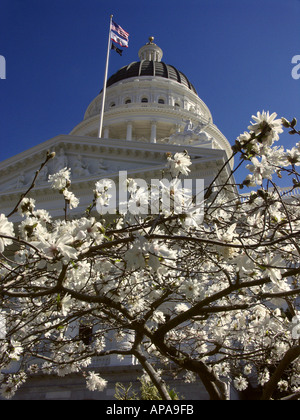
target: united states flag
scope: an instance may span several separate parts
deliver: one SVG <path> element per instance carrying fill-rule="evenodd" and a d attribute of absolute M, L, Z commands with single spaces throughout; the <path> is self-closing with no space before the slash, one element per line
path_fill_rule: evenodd
<path fill-rule="evenodd" d="M 116 32 L 121 36 L 124 38 L 128 41 L 129 39 L 129 33 L 128 33 L 119 25 L 113 21 L 112 22 L 111 29 Z"/>

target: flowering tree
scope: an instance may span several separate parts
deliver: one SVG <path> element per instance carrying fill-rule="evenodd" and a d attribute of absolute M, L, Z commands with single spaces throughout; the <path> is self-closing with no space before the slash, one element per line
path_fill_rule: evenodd
<path fill-rule="evenodd" d="M 169 189 L 162 181 L 149 195 L 149 188 L 139 188 L 135 180 L 128 180 L 129 207 L 135 211 L 105 215 L 111 196 L 111 183 L 107 180 L 97 181 L 93 202 L 82 217 L 72 217 L 72 210 L 78 206 L 78 200 L 70 190 L 71 184 L 70 170 L 66 168 L 48 178 L 52 187 L 60 192 L 65 203 L 65 218 L 55 221 L 47 211 L 37 209 L 30 195 L 40 171 L 35 176 L 33 183 L 9 215 L 0 214 L 0 321 L 3 331 L 0 342 L 1 391 L 3 396 L 10 398 L 32 372 L 55 373 L 60 376 L 75 372 L 84 372 L 89 390 L 102 391 L 106 385 L 106 379 L 88 369 L 93 357 L 116 355 L 120 357 L 135 356 L 163 399 L 170 399 L 163 377 L 164 366 L 172 367 L 173 374 L 183 373 L 187 382 L 201 380 L 212 399 L 228 399 L 228 380 L 239 391 L 245 391 L 250 384 L 260 385 L 262 399 L 281 397 L 298 398 L 300 386 L 299 373 L 300 338 L 299 285 L 300 221 L 299 198 L 290 194 L 300 186 L 300 176 L 296 169 L 300 164 L 300 142 L 291 151 L 275 145 L 284 126 L 290 129 L 290 134 L 298 134 L 296 120 L 276 119 L 276 115 L 263 112 L 254 117 L 249 129 L 236 140 L 231 159 L 241 157 L 237 167 L 222 183 L 224 170 L 229 167 L 228 161 L 204 193 L 204 207 L 199 207 L 178 181 L 189 174 L 191 161 L 186 152 L 167 156 L 167 169 L 171 175 Z M 249 174 L 241 185 L 235 185 L 233 174 L 244 162 L 248 163 Z M 289 194 L 282 193 L 275 183 L 278 176 L 293 179 Z M 84 341 L 78 332 L 80 322 L 94 332 Z M 19 371 L 13 374 L 5 373 L 13 359 L 19 361 Z M 15 227 L 9 218 L 18 211 L 23 216 L 22 222 Z M 156 214 L 145 214 L 151 199 L 156 205 Z M 107 338 L 114 334 L 114 348 L 107 348 Z M 238 195 L 238 187 L 248 190 L 245 195 Z M 54 154 L 49 153 L 41 169 Z M 171 205 L 165 206 L 166 198 Z"/>

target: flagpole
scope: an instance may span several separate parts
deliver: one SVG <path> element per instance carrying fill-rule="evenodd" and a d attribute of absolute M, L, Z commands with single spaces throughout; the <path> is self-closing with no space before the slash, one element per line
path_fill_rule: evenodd
<path fill-rule="evenodd" d="M 103 124 L 104 108 L 105 104 L 106 92 L 107 78 L 108 72 L 109 58 L 111 47 L 111 34 L 112 22 L 113 14 L 112 16 L 111 14 L 110 19 L 109 35 L 107 53 L 106 64 L 104 80 L 104 85 L 103 89 L 102 102 L 100 118 L 99 130 L 98 137 L 101 138 L 102 134 Z"/>

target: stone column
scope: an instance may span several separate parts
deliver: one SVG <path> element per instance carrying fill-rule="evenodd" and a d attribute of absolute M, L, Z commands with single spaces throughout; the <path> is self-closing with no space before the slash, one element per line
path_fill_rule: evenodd
<path fill-rule="evenodd" d="M 152 143 L 156 143 L 156 136 L 157 126 L 157 122 L 155 121 L 154 120 L 151 124 L 151 135 L 150 142 Z"/>
<path fill-rule="evenodd" d="M 104 127 L 104 139 L 108 139 L 109 137 L 109 127 Z"/>
<path fill-rule="evenodd" d="M 132 141 L 132 130 L 133 126 L 132 122 L 128 121 L 130 122 L 127 122 L 127 129 L 126 140 L 128 141 Z"/>

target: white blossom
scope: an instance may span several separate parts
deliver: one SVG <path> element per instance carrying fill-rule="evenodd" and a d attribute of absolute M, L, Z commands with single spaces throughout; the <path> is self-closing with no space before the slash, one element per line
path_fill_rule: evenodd
<path fill-rule="evenodd" d="M 274 168 L 271 167 L 268 162 L 266 157 L 264 156 L 263 155 L 260 162 L 256 157 L 252 157 L 251 162 L 252 164 L 247 165 L 247 169 L 252 173 L 251 182 L 252 180 L 258 185 L 262 185 L 264 179 L 267 179 L 272 180 L 272 176 L 274 172 Z"/>
<path fill-rule="evenodd" d="M 63 298 L 60 303 L 61 303 L 61 307 L 62 315 L 65 316 L 67 315 L 70 310 L 70 309 L 72 305 L 72 299 L 70 295 L 66 294 Z"/>
<path fill-rule="evenodd" d="M 79 199 L 71 192 L 68 190 L 64 190 L 63 194 L 65 198 L 65 199 L 68 203 L 71 210 L 72 209 L 77 208 L 79 203 Z"/>
<path fill-rule="evenodd" d="M 22 214 L 26 214 L 31 213 L 34 211 L 35 207 L 35 200 L 31 198 L 24 197 L 20 203 L 19 206 L 19 213 Z"/>
<path fill-rule="evenodd" d="M 42 239 L 38 242 L 34 242 L 35 246 L 37 246 L 44 254 L 50 258 L 56 258 L 60 256 L 64 257 L 68 260 L 74 258 L 78 255 L 78 251 L 71 245 L 74 241 L 73 237 L 69 234 L 66 234 L 59 236 L 52 235 L 45 239 Z"/>
<path fill-rule="evenodd" d="M 190 171 L 189 167 L 192 163 L 190 158 L 188 154 L 186 153 L 175 153 L 174 157 L 168 156 L 168 161 L 167 166 L 173 176 L 176 177 L 180 174 L 187 175 L 188 175 Z"/>
<path fill-rule="evenodd" d="M 90 391 L 97 391 L 101 392 L 105 389 L 107 385 L 107 381 L 94 372 L 89 372 L 86 379 L 87 387 Z"/>
<path fill-rule="evenodd" d="M 283 380 L 282 380 L 278 382 L 278 388 L 281 392 L 289 390 L 288 389 L 289 385 L 287 381 Z"/>
<path fill-rule="evenodd" d="M 241 376 L 238 377 L 234 379 L 234 384 L 235 388 L 239 391 L 243 391 L 247 389 L 248 387 L 248 383 L 247 379 Z"/>
<path fill-rule="evenodd" d="M 248 128 L 249 130 L 254 132 L 257 135 L 264 133 L 262 140 L 264 145 L 271 146 L 273 142 L 279 140 L 279 134 L 283 132 L 281 119 L 275 119 L 278 115 L 275 113 L 269 114 L 269 110 L 268 112 L 263 111 L 262 113 L 258 112 L 256 116 L 252 115 L 253 120 L 254 120 Z"/>
<path fill-rule="evenodd" d="M 14 228 L 12 223 L 8 221 L 5 215 L 4 214 L 0 214 L 0 253 L 4 253 L 5 246 L 12 244 L 12 240 L 10 239 L 1 237 L 1 235 L 13 237 L 14 235 Z"/>
<path fill-rule="evenodd" d="M 269 369 L 264 369 L 264 371 L 259 374 L 258 379 L 258 383 L 262 386 L 264 386 L 270 379 L 270 374 L 268 370 Z"/>
<path fill-rule="evenodd" d="M 265 265 L 266 263 L 265 272 L 265 276 L 269 276 L 272 282 L 280 286 L 282 277 L 281 268 L 284 264 L 281 257 L 277 256 L 271 259 L 270 255 L 267 255 L 265 259 Z"/>
<path fill-rule="evenodd" d="M 285 156 L 287 160 L 289 163 L 290 164 L 297 166 L 300 166 L 300 151 L 299 147 L 295 147 L 290 150 L 287 150 Z"/>
<path fill-rule="evenodd" d="M 52 188 L 61 191 L 63 190 L 70 184 L 71 170 L 66 168 L 63 168 L 58 172 L 52 175 L 49 175 L 49 181 L 51 184 Z"/>

